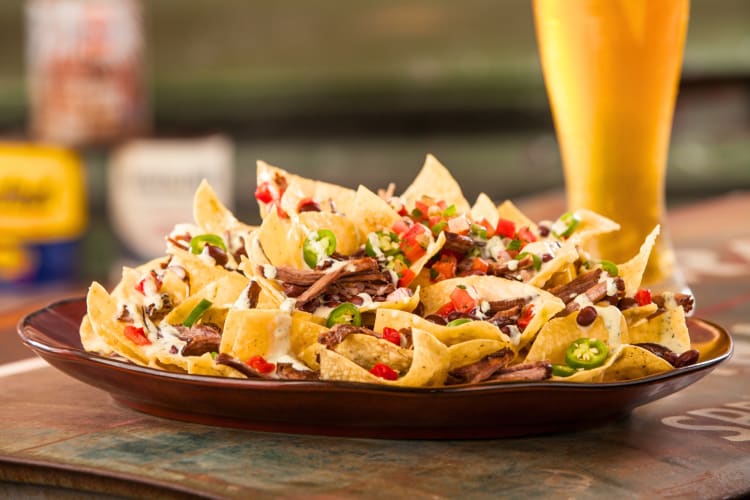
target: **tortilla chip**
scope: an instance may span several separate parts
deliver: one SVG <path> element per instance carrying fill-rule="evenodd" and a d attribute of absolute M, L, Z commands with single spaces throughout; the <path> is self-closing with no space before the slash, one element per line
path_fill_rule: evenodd
<path fill-rule="evenodd" d="M 348 216 L 352 220 L 362 236 L 362 238 L 366 238 L 369 233 L 380 230 L 386 230 L 392 227 L 397 221 L 401 220 L 401 216 L 382 198 L 365 187 L 360 185 L 357 190 L 353 206 Z"/>
<path fill-rule="evenodd" d="M 251 231 L 255 228 L 238 221 L 234 215 L 226 206 L 222 204 L 216 194 L 207 181 L 203 179 L 195 193 L 193 204 L 193 214 L 195 222 L 205 233 L 211 233 L 219 235 L 223 235 L 226 231 Z"/>
<path fill-rule="evenodd" d="M 412 363 L 413 350 L 402 348 L 389 341 L 365 334 L 353 334 L 348 336 L 341 342 L 333 350 L 369 371 L 376 363 L 383 363 L 400 373 L 406 373 Z"/>
<path fill-rule="evenodd" d="M 300 269 L 305 267 L 301 250 L 305 236 L 303 228 L 298 224 L 294 224 L 288 219 L 281 219 L 274 210 L 266 216 L 257 232 L 257 240 L 260 245 L 265 256 L 271 264 L 275 266 L 288 265 Z"/>
<path fill-rule="evenodd" d="M 149 365 L 149 357 L 142 346 L 137 345 L 127 338 L 123 332 L 128 323 L 117 321 L 118 311 L 118 303 L 98 282 L 93 282 L 89 289 L 87 297 L 87 305 L 88 317 L 95 334 L 113 350 L 136 364 Z"/>
<path fill-rule="evenodd" d="M 357 252 L 364 241 L 364 236 L 360 234 L 353 221 L 346 217 L 341 215 L 324 212 L 304 212 L 299 214 L 298 219 L 303 228 L 302 234 L 306 235 L 319 229 L 327 229 L 333 232 L 336 238 L 336 247 L 335 251 L 343 255 L 348 256 Z M 298 250 L 299 254 L 302 255 L 302 245 L 304 241 L 304 236 Z"/>
<path fill-rule="evenodd" d="M 318 357 L 320 352 L 326 349 L 324 345 L 320 344 L 318 340 L 320 335 L 329 330 L 325 326 L 315 322 L 303 315 L 308 313 L 294 312 L 292 318 L 292 324 L 290 332 L 290 353 L 310 368 L 317 371 L 319 367 Z"/>
<path fill-rule="evenodd" d="M 631 345 L 621 345 L 610 354 L 607 360 L 602 366 L 588 370 L 580 370 L 568 377 L 553 377 L 552 380 L 572 382 L 611 382 L 635 379 L 660 373 L 673 369 L 671 364 L 647 350 Z"/>
<path fill-rule="evenodd" d="M 297 207 L 300 201 L 305 198 L 311 198 L 317 202 L 323 211 L 332 212 L 331 200 L 338 213 L 349 214 L 353 206 L 355 195 L 354 190 L 333 184 L 306 178 L 292 174 L 283 169 L 268 164 L 262 161 L 258 161 L 256 174 L 258 186 L 264 182 L 273 180 L 274 176 L 280 175 L 285 178 L 288 186 L 281 200 L 281 208 L 289 214 L 297 213 Z M 268 215 L 267 205 L 259 202 L 261 217 Z"/>
<path fill-rule="evenodd" d="M 500 217 L 499 214 L 498 209 L 490 197 L 484 193 L 480 193 L 471 209 L 471 216 L 474 221 L 481 221 L 485 219 L 494 227 L 496 226 Z"/>
<path fill-rule="evenodd" d="M 576 311 L 563 317 L 555 318 L 549 321 L 542 327 L 527 354 L 525 361 L 529 362 L 547 360 L 554 364 L 565 364 L 566 351 L 569 345 L 580 338 L 591 338 L 603 341 L 611 351 L 630 341 L 627 325 L 619 310 L 613 306 L 597 307 L 600 313 L 591 325 L 584 327 L 579 326 L 576 320 L 580 311 Z M 603 311 L 608 311 L 605 315 Z"/>
<path fill-rule="evenodd" d="M 691 348 L 690 337 L 685 318 L 684 310 L 680 307 L 676 305 L 668 305 L 666 311 L 648 320 L 633 325 L 630 329 L 630 343 L 654 343 L 659 344 L 667 348 L 676 353 L 680 354 Z M 670 301 L 665 296 L 665 302 Z"/>
<path fill-rule="evenodd" d="M 185 320 L 202 299 L 207 299 L 213 304 L 201 317 L 202 322 L 222 326 L 228 309 L 231 307 L 248 285 L 249 282 L 246 277 L 238 273 L 230 273 L 221 279 L 209 284 L 179 304 L 162 320 L 171 325 L 180 325 Z"/>
<path fill-rule="evenodd" d="M 408 209 L 414 208 L 416 201 L 424 196 L 428 196 L 438 200 L 443 200 L 448 205 L 455 205 L 458 213 L 469 213 L 471 208 L 468 202 L 464 197 L 460 186 L 447 169 L 433 155 L 428 154 L 421 170 L 410 186 L 405 191 L 401 197 Z"/>
<path fill-rule="evenodd" d="M 380 309 L 376 312 L 374 330 L 381 331 L 386 327 L 397 329 L 408 328 L 417 329 L 429 332 L 444 344 L 450 346 L 477 339 L 499 341 L 503 346 L 513 348 L 509 337 L 500 331 L 498 327 L 485 321 L 474 321 L 450 327 L 431 322 L 420 316 L 403 311 Z"/>
<path fill-rule="evenodd" d="M 514 222 L 518 228 L 527 227 L 535 234 L 538 234 L 538 226 L 522 212 L 510 200 L 506 200 L 497 207 L 498 218 L 502 218 Z"/>
<path fill-rule="evenodd" d="M 639 289 L 649 258 L 657 238 L 660 232 L 660 227 L 658 224 L 646 238 L 640 248 L 639 253 L 625 263 L 618 265 L 618 273 L 624 282 L 625 286 L 625 295 L 632 298 Z"/>
<path fill-rule="evenodd" d="M 620 229 L 620 225 L 608 218 L 587 209 L 579 209 L 575 211 L 575 216 L 579 219 L 579 223 L 573 232 L 571 238 L 575 238 L 580 244 L 584 244 L 594 237 L 603 234 L 616 231 Z"/>
<path fill-rule="evenodd" d="M 82 321 L 79 331 L 82 345 L 85 351 L 98 353 L 103 356 L 110 356 L 116 353 L 95 331 L 92 325 L 89 316 L 85 315 Z"/>
<path fill-rule="evenodd" d="M 429 333 L 416 329 L 412 331 L 414 345 L 412 362 L 407 373 L 394 382 L 374 376 L 368 371 L 351 360 L 334 351 L 326 349 L 320 352 L 320 360 L 321 380 L 335 380 L 407 387 L 426 387 L 442 385 L 446 378 L 450 358 L 447 347 Z"/>
<path fill-rule="evenodd" d="M 541 327 L 558 312 L 564 309 L 565 305 L 560 299 L 545 291 L 528 284 L 493 276 L 468 276 L 444 280 L 424 288 L 421 293 L 421 299 L 424 309 L 425 316 L 435 313 L 442 306 L 450 301 L 450 294 L 459 285 L 472 289 L 476 293 L 480 300 L 492 301 L 519 298 L 528 298 L 528 303 L 534 306 L 534 314 L 531 320 L 521 334 L 519 342 L 520 349 L 532 341 L 534 337 Z"/>
<path fill-rule="evenodd" d="M 236 272 L 228 270 L 221 266 L 215 265 L 202 259 L 201 257 L 179 248 L 172 248 L 168 251 L 173 257 L 170 265 L 180 266 L 186 270 L 189 287 L 190 295 L 197 293 L 206 286 L 210 284 L 218 281 L 229 275 L 237 274 Z"/>
<path fill-rule="evenodd" d="M 542 288 L 555 274 L 567 269 L 571 269 L 572 264 L 576 262 L 580 257 L 577 246 L 574 241 L 569 240 L 563 243 L 561 247 L 553 252 L 554 257 L 547 262 L 543 262 L 540 269 L 527 281 L 528 284 Z M 547 253 L 544 249 L 544 240 L 530 243 L 524 247 L 524 251 L 533 253 L 537 255 L 543 255 Z M 541 251 L 534 248 L 542 247 Z"/>
<path fill-rule="evenodd" d="M 449 371 L 477 362 L 488 355 L 499 351 L 504 348 L 508 347 L 507 343 L 501 341 L 488 339 L 474 339 L 455 344 L 450 346 L 448 350 L 450 355 Z"/>

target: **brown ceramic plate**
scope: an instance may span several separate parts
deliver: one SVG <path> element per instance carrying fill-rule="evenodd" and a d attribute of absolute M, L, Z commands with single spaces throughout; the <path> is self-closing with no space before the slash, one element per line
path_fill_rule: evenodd
<path fill-rule="evenodd" d="M 80 343 L 78 328 L 85 311 L 85 300 L 75 299 L 58 302 L 31 314 L 21 321 L 18 329 L 23 342 L 56 368 L 86 383 L 109 392 L 116 401 L 131 408 L 154 415 L 187 421 L 268 431 L 387 438 L 480 438 L 524 435 L 588 427 L 623 416 L 634 408 L 674 393 L 697 381 L 732 354 L 732 341 L 725 329 L 704 320 L 689 318 L 689 327 L 694 346 L 702 350 L 701 360 L 695 365 L 632 381 L 609 383 L 521 382 L 429 389 L 410 389 L 337 382 L 269 381 L 176 374 L 109 359 L 85 352 Z"/>

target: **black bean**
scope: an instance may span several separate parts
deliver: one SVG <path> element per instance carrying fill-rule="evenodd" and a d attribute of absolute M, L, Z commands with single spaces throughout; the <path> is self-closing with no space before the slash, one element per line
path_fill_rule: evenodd
<path fill-rule="evenodd" d="M 593 323 L 596 318 L 598 314 L 594 306 L 585 306 L 579 313 L 576 319 L 577 323 L 581 326 L 588 326 Z"/>

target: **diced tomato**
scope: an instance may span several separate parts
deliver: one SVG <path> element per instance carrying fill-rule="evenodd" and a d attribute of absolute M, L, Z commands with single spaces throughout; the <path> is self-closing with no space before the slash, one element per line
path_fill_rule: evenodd
<path fill-rule="evenodd" d="M 639 306 L 644 306 L 652 303 L 652 295 L 650 289 L 639 289 L 636 293 L 634 297 Z"/>
<path fill-rule="evenodd" d="M 137 345 L 150 345 L 151 343 L 146 334 L 144 328 L 140 327 L 136 327 L 132 325 L 127 325 L 124 330 L 124 335 L 130 340 Z"/>
<path fill-rule="evenodd" d="M 440 223 L 443 222 L 443 217 L 440 215 L 434 215 L 429 217 L 428 224 L 431 228 Z"/>
<path fill-rule="evenodd" d="M 428 217 L 429 213 L 430 205 L 423 200 L 415 200 L 415 209 L 421 213 L 421 217 L 416 219 L 417 221 L 422 220 Z"/>
<path fill-rule="evenodd" d="M 486 236 L 488 239 L 495 235 L 495 229 L 486 218 L 483 218 L 482 220 L 478 222 L 478 224 L 484 227 L 486 232 Z"/>
<path fill-rule="evenodd" d="M 393 328 L 389 327 L 384 327 L 382 334 L 384 339 L 397 345 L 400 345 L 401 341 L 401 337 L 399 331 Z"/>
<path fill-rule="evenodd" d="M 151 270 L 149 274 L 140 280 L 137 284 L 135 288 L 137 291 L 146 296 L 145 288 L 146 280 L 153 279 L 155 283 L 155 288 L 157 292 L 161 289 L 162 285 L 162 281 L 154 270 Z"/>
<path fill-rule="evenodd" d="M 254 355 L 245 363 L 258 372 L 264 374 L 269 373 L 275 369 L 275 364 L 267 362 L 263 356 L 259 355 Z"/>
<path fill-rule="evenodd" d="M 431 269 L 433 272 L 433 281 L 439 281 L 452 278 L 456 276 L 457 258 L 451 254 L 443 254 L 438 262 L 432 265 Z"/>
<path fill-rule="evenodd" d="M 436 314 L 443 317 L 447 317 L 450 314 L 456 311 L 456 307 L 455 306 L 452 302 L 448 302 L 439 308 L 436 312 Z"/>
<path fill-rule="evenodd" d="M 530 228 L 526 226 L 518 230 L 517 237 L 521 242 L 522 249 L 526 244 L 537 241 L 537 238 L 530 229 Z"/>
<path fill-rule="evenodd" d="M 482 273 L 482 274 L 486 274 L 489 266 L 487 262 L 483 258 L 475 257 L 472 262 L 471 269 L 473 271 L 478 271 Z"/>
<path fill-rule="evenodd" d="M 522 331 L 525 330 L 528 325 L 532 319 L 534 315 L 534 306 L 530 304 L 524 308 L 520 317 L 517 323 L 518 328 Z"/>
<path fill-rule="evenodd" d="M 408 261 L 413 263 L 420 258 L 426 253 L 426 248 L 429 243 L 430 239 L 427 228 L 421 224 L 415 224 L 403 235 L 400 247 Z"/>
<path fill-rule="evenodd" d="M 474 299 L 465 288 L 456 287 L 450 295 L 451 301 L 455 308 L 455 310 L 461 313 L 470 313 L 476 306 L 476 302 Z"/>
<path fill-rule="evenodd" d="M 446 201 L 444 200 L 438 200 L 436 204 L 441 211 L 445 210 L 447 207 L 448 206 Z"/>
<path fill-rule="evenodd" d="M 516 233 L 515 224 L 514 222 L 504 218 L 500 218 L 496 228 L 495 233 L 503 237 L 510 238 L 512 239 Z"/>
<path fill-rule="evenodd" d="M 402 273 L 400 278 L 398 282 L 398 287 L 408 287 L 411 283 L 416 277 L 415 272 L 409 268 L 406 268 Z"/>
<path fill-rule="evenodd" d="M 257 186 L 255 193 L 255 199 L 263 203 L 269 203 L 274 200 L 274 195 L 270 188 L 270 182 L 266 181 Z"/>
<path fill-rule="evenodd" d="M 468 234 L 470 227 L 469 221 L 464 217 L 461 216 L 448 219 L 448 231 L 458 234 Z"/>
<path fill-rule="evenodd" d="M 400 236 L 404 234 L 409 230 L 409 226 L 406 221 L 402 219 L 397 221 L 393 224 L 392 229 L 396 234 Z"/>
<path fill-rule="evenodd" d="M 376 363 L 370 371 L 370 373 L 380 378 L 393 381 L 398 379 L 398 372 L 397 372 L 387 365 L 382 363 Z"/>

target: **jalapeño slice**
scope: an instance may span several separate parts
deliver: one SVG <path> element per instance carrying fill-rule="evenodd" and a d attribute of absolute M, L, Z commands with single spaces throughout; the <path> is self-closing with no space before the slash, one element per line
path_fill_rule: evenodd
<path fill-rule="evenodd" d="M 467 318 L 459 318 L 451 321 L 446 324 L 445 326 L 449 327 L 453 327 L 473 321 L 471 319 Z"/>
<path fill-rule="evenodd" d="M 571 343 L 566 352 L 566 362 L 569 367 L 576 368 L 591 369 L 602 365 L 606 359 L 609 352 L 607 345 L 603 342 L 597 339 L 589 338 L 581 338 Z"/>
<path fill-rule="evenodd" d="M 183 321 L 182 325 L 186 327 L 190 327 L 212 306 L 212 302 L 206 299 L 201 299 L 201 300 Z"/>
<path fill-rule="evenodd" d="M 304 241 L 303 246 L 303 258 L 306 264 L 311 268 L 315 268 L 321 260 L 333 254 L 336 248 L 337 241 L 333 232 L 327 229 L 319 229 L 309 234 Z"/>
<path fill-rule="evenodd" d="M 357 307 L 351 303 L 347 302 L 341 304 L 332 310 L 329 315 L 326 322 L 326 326 L 330 328 L 337 324 L 351 324 L 355 326 L 361 326 L 362 322 L 361 315 Z"/>
<path fill-rule="evenodd" d="M 190 242 L 190 249 L 192 254 L 201 254 L 205 246 L 208 244 L 218 247 L 225 251 L 227 250 L 226 246 L 222 238 L 215 234 L 208 233 L 199 235 L 193 237 Z"/>
<path fill-rule="evenodd" d="M 567 377 L 573 375 L 577 370 L 567 365 L 561 364 L 552 364 L 552 375 L 560 377 Z"/>

